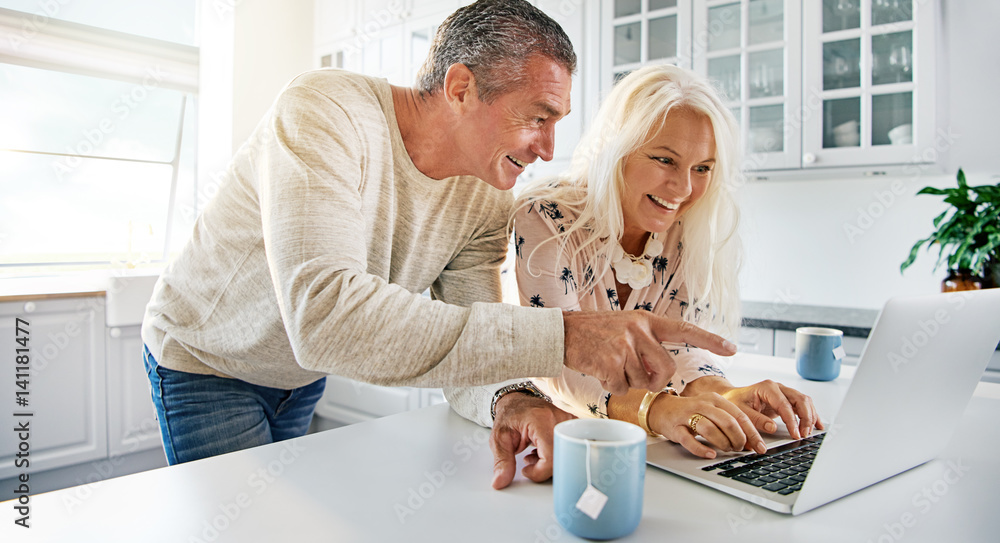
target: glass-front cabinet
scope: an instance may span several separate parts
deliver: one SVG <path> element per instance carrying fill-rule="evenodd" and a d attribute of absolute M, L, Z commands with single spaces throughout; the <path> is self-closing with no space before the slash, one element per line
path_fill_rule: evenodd
<path fill-rule="evenodd" d="M 940 3 L 933 0 L 601 0 L 601 96 L 605 95 L 617 80 L 643 64 L 669 63 L 692 68 L 714 80 L 740 124 L 746 153 L 745 167 L 752 172 L 848 167 L 879 171 L 885 167 L 935 162 L 941 149 L 935 149 L 933 139 L 937 128 L 935 86 L 936 27 Z"/>
<path fill-rule="evenodd" d="M 801 141 L 797 127 L 802 125 L 798 115 L 801 103 L 800 52 L 800 2 L 793 0 L 701 0 L 695 2 L 693 15 L 694 27 L 694 69 L 710 78 L 723 93 L 728 104 L 740 124 L 746 153 L 745 164 L 749 170 L 766 170 L 796 168 L 800 167 Z"/>
<path fill-rule="evenodd" d="M 691 68 L 691 0 L 604 0 L 601 4 L 602 37 L 601 58 L 602 73 L 601 82 L 601 94 L 605 96 L 613 84 L 635 69 L 648 64 L 665 63 Z"/>
<path fill-rule="evenodd" d="M 933 3 L 914 0 L 823 0 L 805 2 L 803 16 L 803 168 L 837 166 L 904 164 L 927 162 L 921 150 L 931 147 L 935 127 L 934 66 L 935 48 Z"/>

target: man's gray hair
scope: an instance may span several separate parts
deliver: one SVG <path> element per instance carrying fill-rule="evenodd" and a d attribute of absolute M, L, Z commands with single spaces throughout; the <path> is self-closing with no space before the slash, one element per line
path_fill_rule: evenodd
<path fill-rule="evenodd" d="M 435 34 L 428 57 L 417 75 L 416 87 L 422 93 L 432 94 L 443 88 L 446 73 L 450 66 L 457 63 L 466 65 L 475 77 L 480 101 L 488 103 L 526 82 L 526 60 L 533 55 L 542 55 L 562 66 L 571 74 L 575 73 L 577 59 L 569 39 L 559 24 L 541 11 L 524 0 L 481 0 L 457 10 L 444 21 Z"/>

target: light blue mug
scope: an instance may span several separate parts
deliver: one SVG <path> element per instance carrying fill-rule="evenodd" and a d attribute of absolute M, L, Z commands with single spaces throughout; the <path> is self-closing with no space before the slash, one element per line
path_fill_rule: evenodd
<path fill-rule="evenodd" d="M 796 368 L 799 375 L 806 379 L 818 381 L 828 381 L 838 378 L 841 367 L 841 360 L 844 356 L 843 349 L 843 332 L 837 329 L 812 327 L 801 327 L 796 330 Z"/>
<path fill-rule="evenodd" d="M 563 528 L 580 537 L 601 540 L 622 537 L 633 532 L 641 521 L 646 467 L 646 432 L 636 425 L 621 421 L 602 419 L 577 419 L 563 422 L 555 426 L 553 477 L 554 514 Z"/>

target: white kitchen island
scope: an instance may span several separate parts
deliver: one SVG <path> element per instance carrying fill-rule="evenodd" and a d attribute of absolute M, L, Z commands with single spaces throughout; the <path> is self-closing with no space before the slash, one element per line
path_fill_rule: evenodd
<path fill-rule="evenodd" d="M 455 414 L 444 404 L 254 449 L 35 496 L 30 499 L 30 530 L 15 525 L 15 502 L 0 503 L 0 542 L 205 542 L 330 541 L 342 542 L 433 541 L 549 542 L 578 540 L 559 526 L 553 516 L 551 484 L 534 484 L 520 476 L 504 491 L 491 490 L 492 458 L 487 441 L 489 432 Z M 644 515 L 638 530 L 622 541 L 847 541 L 887 543 L 898 541 L 996 541 L 1000 534 L 1000 514 L 996 512 L 1000 486 L 1000 384 L 981 383 L 945 452 L 936 460 L 798 517 L 777 514 L 653 468 L 647 468 Z M 792 359 L 738 354 L 726 367 L 733 383 L 744 384 L 771 377 L 812 394 L 825 421 L 834 416 L 854 370 L 848 366 L 834 383 L 805 382 L 796 376 Z M 925 391 L 913 391 L 934 402 L 933 383 Z M 880 451 L 859 451 L 859 460 Z M 873 424 L 892 424 L 880 419 L 872 412 Z"/>

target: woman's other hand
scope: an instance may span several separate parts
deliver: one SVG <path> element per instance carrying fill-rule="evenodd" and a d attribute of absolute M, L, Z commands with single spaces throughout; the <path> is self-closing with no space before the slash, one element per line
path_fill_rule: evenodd
<path fill-rule="evenodd" d="M 685 447 L 689 451 L 698 456 L 710 459 L 716 457 L 716 451 L 699 440 L 689 427 L 689 422 L 695 414 L 702 415 L 695 427 L 698 435 L 703 436 L 710 445 L 724 451 L 752 450 L 763 454 L 766 450 L 763 440 L 748 415 L 730 401 L 717 393 L 706 393 L 692 397 L 673 396 L 662 394 L 651 404 L 648 419 L 650 429 Z"/>

